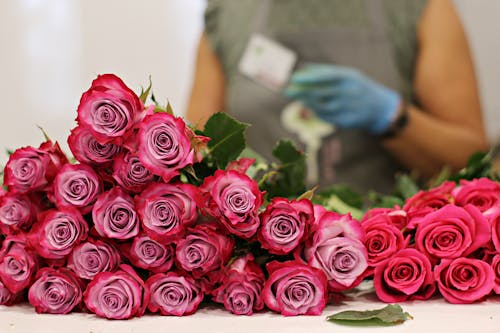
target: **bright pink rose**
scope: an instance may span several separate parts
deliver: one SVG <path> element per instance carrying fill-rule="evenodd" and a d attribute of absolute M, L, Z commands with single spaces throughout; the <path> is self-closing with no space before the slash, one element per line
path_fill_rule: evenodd
<path fill-rule="evenodd" d="M 191 145 L 191 141 L 186 131 L 186 125 L 182 119 L 173 116 L 167 113 L 158 113 L 146 116 L 139 126 L 138 141 L 139 139 L 138 154 L 142 164 L 154 174 L 160 176 L 167 182 L 174 177 L 178 175 L 180 170 L 194 162 L 194 151 Z"/>
<path fill-rule="evenodd" d="M 65 208 L 60 210 L 52 209 L 44 212 L 39 215 L 39 220 L 32 228 L 28 236 L 28 243 L 41 257 L 49 259 L 63 259 L 72 252 L 74 247 L 87 238 L 88 232 L 88 225 L 78 210 L 71 208 Z"/>
<path fill-rule="evenodd" d="M 103 144 L 108 142 L 121 143 L 125 134 L 130 130 L 139 119 L 140 115 L 144 108 L 144 106 L 135 93 L 126 86 L 121 79 L 111 74 L 104 74 L 97 77 L 93 82 L 89 90 L 82 95 L 78 109 L 78 116 L 77 121 L 82 126 L 88 128 L 96 139 Z"/>
<path fill-rule="evenodd" d="M 152 239 L 145 234 L 140 234 L 134 238 L 130 243 L 124 243 L 121 247 L 123 255 L 128 258 L 131 263 L 136 267 L 148 270 L 154 273 L 160 273 L 168 271 L 172 267 L 174 258 L 174 250 L 172 246 L 162 244 Z"/>
<path fill-rule="evenodd" d="M 407 212 L 397 206 L 394 208 L 374 208 L 369 210 L 365 213 L 361 222 L 362 224 L 366 220 L 370 219 L 378 215 L 383 215 L 388 217 L 393 225 L 400 230 L 403 230 L 406 226 L 408 222 L 407 217 Z"/>
<path fill-rule="evenodd" d="M 255 262 L 252 254 L 248 254 L 238 258 L 234 261 L 226 268 L 222 284 L 215 292 L 215 301 L 224 304 L 225 309 L 234 314 L 241 315 L 252 315 L 254 310 L 261 310 L 264 306 L 263 300 L 261 295 L 262 289 L 265 279 L 262 269 Z"/>
<path fill-rule="evenodd" d="M 75 164 L 77 165 L 66 164 L 60 171 L 56 177 L 54 183 L 54 197 L 56 206 L 60 208 L 65 207 L 75 207 L 80 209 L 83 215 L 92 210 L 92 206 L 96 200 L 101 190 L 101 181 L 96 172 L 90 167 L 84 164 Z"/>
<path fill-rule="evenodd" d="M 500 294 L 500 253 L 498 253 L 493 257 L 491 265 L 493 270 L 495 274 L 495 282 L 494 291 L 496 294 Z"/>
<path fill-rule="evenodd" d="M 20 230 L 24 231 L 28 231 L 33 223 L 36 219 L 38 208 L 27 195 L 19 195 L 8 193 L 0 197 L 0 229 L 3 233 L 7 234 L 11 232 L 15 232 Z"/>
<path fill-rule="evenodd" d="M 147 169 L 144 166 L 140 161 L 139 157 L 129 152 L 127 152 L 115 158 L 113 169 L 114 169 L 113 176 L 114 180 L 123 188 L 127 191 L 134 193 L 140 193 L 151 183 L 157 178 Z"/>
<path fill-rule="evenodd" d="M 492 241 L 496 251 L 500 254 L 500 206 L 496 206 L 489 209 L 482 214 L 487 218 L 491 227 L 491 233 Z"/>
<path fill-rule="evenodd" d="M 280 262 L 273 261 L 265 265 L 270 276 L 263 286 L 262 296 L 265 303 L 269 309 L 280 313 L 285 316 L 308 315 L 320 315 L 325 307 L 327 302 L 327 281 L 324 273 L 320 270 L 296 261 Z"/>
<path fill-rule="evenodd" d="M 416 248 L 433 260 L 441 259 L 445 258 L 450 259 L 468 255 L 487 243 L 491 237 L 490 227 L 486 219 L 476 207 L 469 205 L 462 207 L 451 205 L 447 205 L 421 218 L 416 231 L 415 238 Z"/>
<path fill-rule="evenodd" d="M 374 283 L 376 293 L 379 299 L 387 303 L 396 303 L 405 301 L 410 299 L 418 299 L 423 300 L 428 299 L 434 294 L 436 287 L 431 264 L 428 258 L 423 254 L 412 248 L 406 248 L 388 257 L 375 268 Z"/>
<path fill-rule="evenodd" d="M 128 319 L 134 317 L 139 317 L 143 315 L 149 300 L 149 289 L 145 287 L 143 280 L 139 277 L 131 267 L 127 265 L 120 265 L 120 269 L 115 272 L 102 272 L 96 275 L 87 287 L 84 293 L 84 301 L 87 308 L 92 312 L 101 317 L 109 319 Z"/>
<path fill-rule="evenodd" d="M 140 222 L 135 208 L 133 199 L 119 187 L 115 187 L 110 190 L 101 194 L 98 198 L 92 210 L 92 216 L 95 228 L 100 236 L 115 239 L 124 240 L 129 239 L 135 236 L 139 233 Z"/>
<path fill-rule="evenodd" d="M 229 171 L 217 170 L 214 175 L 206 178 L 201 188 L 205 194 L 207 202 L 206 206 L 208 214 L 220 221 L 230 233 L 243 238 L 248 239 L 255 235 L 259 227 L 260 221 L 259 222 L 258 212 L 263 200 L 263 193 L 259 190 L 258 185 L 255 181 L 246 175 L 235 171 Z"/>
<path fill-rule="evenodd" d="M 456 304 L 466 304 L 475 302 L 480 300 L 491 292 L 495 284 L 495 274 L 491 266 L 482 260 L 467 258 L 457 258 L 453 260 L 443 259 L 439 265 L 435 267 L 434 273 L 438 286 L 439 290 L 443 296 L 448 302 Z"/>
<path fill-rule="evenodd" d="M 172 184 L 156 183 L 151 185 L 139 195 L 135 197 L 136 206 L 142 222 L 142 226 L 146 233 L 152 238 L 160 242 L 166 243 L 177 240 L 183 236 L 186 228 L 194 223 L 198 217 L 197 207 L 202 201 L 200 192 L 198 188 L 189 184 Z"/>
<path fill-rule="evenodd" d="M 77 161 L 91 165 L 102 165 L 111 163 L 121 150 L 121 146 L 111 143 L 100 144 L 92 134 L 89 129 L 81 126 L 78 126 L 72 130 L 70 135 L 68 138 L 68 145 L 74 156 Z"/>
<path fill-rule="evenodd" d="M 422 190 L 407 200 L 403 208 L 408 214 L 408 222 L 410 223 L 414 219 L 424 216 L 429 213 L 453 202 L 453 198 L 451 193 L 455 186 L 454 182 L 448 181 L 435 188 L 425 191 Z"/>
<path fill-rule="evenodd" d="M 74 271 L 77 276 L 83 279 L 92 280 L 98 273 L 108 271 L 115 271 L 121 261 L 120 254 L 116 248 L 105 242 L 98 240 L 89 239 L 89 240 L 76 246 L 68 259 L 67 267 Z"/>
<path fill-rule="evenodd" d="M 48 179 L 46 174 L 50 163 L 50 157 L 48 153 L 42 150 L 31 147 L 26 147 L 18 149 L 10 155 L 9 159 L 5 167 L 4 174 L 4 183 L 8 188 L 10 192 L 22 194 L 38 190 L 44 190 L 52 179 Z"/>
<path fill-rule="evenodd" d="M 38 266 L 37 259 L 35 255 L 25 249 L 26 244 L 25 239 L 20 235 L 16 236 L 9 236 L 3 241 L 1 250 L 0 251 L 0 279 L 10 292 L 15 294 L 21 292 L 22 290 L 30 285 Z"/>
<path fill-rule="evenodd" d="M 455 199 L 455 204 L 459 206 L 464 206 L 468 204 L 474 205 L 482 212 L 483 212 L 495 206 L 500 206 L 500 185 L 498 182 L 485 178 L 478 178 L 480 179 L 466 180 L 461 180 L 460 185 L 454 189 L 452 193 Z"/>
<path fill-rule="evenodd" d="M 204 224 L 206 225 L 197 225 L 193 228 L 189 228 L 186 236 L 182 239 L 178 241 L 176 251 L 176 259 L 181 268 L 191 273 L 197 279 L 211 271 L 215 271 L 222 268 L 229 259 L 234 247 L 234 240 L 219 231 L 212 225 Z"/>
<path fill-rule="evenodd" d="M 299 201 L 295 200 L 290 201 L 283 198 L 274 198 L 271 203 L 267 206 L 265 211 L 260 216 L 260 220 L 261 226 L 258 233 L 258 238 L 263 248 L 267 249 L 272 254 L 284 255 L 293 252 L 304 239 L 308 226 L 312 224 L 314 217 L 313 205 L 309 200 L 303 199 Z"/>
<path fill-rule="evenodd" d="M 19 303 L 22 299 L 22 293 L 12 293 L 3 283 L 0 278 L 0 305 L 9 306 Z"/>
<path fill-rule="evenodd" d="M 37 313 L 66 314 L 70 312 L 81 303 L 82 297 L 81 283 L 71 270 L 63 269 L 56 269 L 45 267 L 37 272 L 37 279 L 31 286 L 29 290 L 28 297 L 29 302 L 35 309 Z"/>
<path fill-rule="evenodd" d="M 159 273 L 152 276 L 146 281 L 147 288 L 150 290 L 151 295 L 148 308 L 152 312 L 156 312 L 160 311 L 161 314 L 166 316 L 170 315 L 179 316 L 189 315 L 195 312 L 203 299 L 204 295 L 197 281 L 188 276 L 183 276 L 173 272 L 168 272 L 167 274 Z"/>

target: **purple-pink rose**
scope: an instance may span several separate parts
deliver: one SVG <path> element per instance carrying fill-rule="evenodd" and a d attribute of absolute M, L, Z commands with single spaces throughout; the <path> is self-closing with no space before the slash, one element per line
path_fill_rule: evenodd
<path fill-rule="evenodd" d="M 156 312 L 160 311 L 161 314 L 167 316 L 171 315 L 176 316 L 182 316 L 189 315 L 195 312 L 203 299 L 204 295 L 197 281 L 188 276 L 183 276 L 172 271 L 167 273 L 159 273 L 152 276 L 146 281 L 147 288 L 150 290 L 150 299 L 148 309 L 152 312 Z"/>
<path fill-rule="evenodd" d="M 480 179 L 466 180 L 461 180 L 460 185 L 455 188 L 452 193 L 455 199 L 455 204 L 459 206 L 464 206 L 468 204 L 474 205 L 482 212 L 483 212 L 495 206 L 500 206 L 500 184 L 496 181 L 485 178 L 478 178 Z"/>
<path fill-rule="evenodd" d="M 500 206 L 496 206 L 489 209 L 482 214 L 487 218 L 491 227 L 491 236 L 494 247 L 497 252 L 500 253 Z"/>
<path fill-rule="evenodd" d="M 0 197 L 0 229 L 3 233 L 7 234 L 11 232 L 26 231 L 30 229 L 31 225 L 35 222 L 38 211 L 38 207 L 33 202 L 28 195 L 17 195 L 12 193 L 8 193 Z"/>
<path fill-rule="evenodd" d="M 121 260 L 120 254 L 116 248 L 108 243 L 98 240 L 89 239 L 85 242 L 81 243 L 75 247 L 68 259 L 67 267 L 74 271 L 77 276 L 83 279 L 92 280 L 98 273 L 108 271 L 115 271 Z"/>
<path fill-rule="evenodd" d="M 92 210 L 92 216 L 95 228 L 100 236 L 114 239 L 123 240 L 129 239 L 135 236 L 139 233 L 140 225 L 139 217 L 135 209 L 134 202 L 131 196 L 126 193 L 119 187 L 115 187 L 110 190 L 101 194 L 95 203 Z"/>
<path fill-rule="evenodd" d="M 71 270 L 63 269 L 55 269 L 46 267 L 41 269 L 37 273 L 37 279 L 31 286 L 28 293 L 28 298 L 29 302 L 35 309 L 37 313 L 66 314 L 70 312 L 81 303 L 82 297 L 81 283 Z"/>
<path fill-rule="evenodd" d="M 132 241 L 128 243 L 124 243 L 121 247 L 123 255 L 129 259 L 133 266 L 147 270 L 153 273 L 160 273 L 168 271 L 172 267 L 174 259 L 174 250 L 171 244 L 165 245 L 154 240 L 145 234 L 140 234 L 134 237 Z"/>
<path fill-rule="evenodd" d="M 89 129 L 81 126 L 78 126 L 72 130 L 70 135 L 68 138 L 68 145 L 73 155 L 77 161 L 91 165 L 103 165 L 111 163 L 120 152 L 121 148 L 120 146 L 112 143 L 105 143 L 101 144 L 92 134 Z"/>
<path fill-rule="evenodd" d="M 20 302 L 22 298 L 22 293 L 12 293 L 3 283 L 0 278 L 0 305 L 9 306 L 16 304 Z"/>
<path fill-rule="evenodd" d="M 262 297 L 267 307 L 272 310 L 280 313 L 285 316 L 308 315 L 320 315 L 325 307 L 327 302 L 327 281 L 323 271 L 302 263 L 296 261 L 278 262 L 274 261 L 265 265 L 270 276 L 263 286 Z"/>
<path fill-rule="evenodd" d="M 493 289 L 496 294 L 500 294 L 500 253 L 498 253 L 493 257 L 491 265 L 494 273 L 495 275 L 495 284 Z"/>
<path fill-rule="evenodd" d="M 113 167 L 114 170 L 113 175 L 114 180 L 125 190 L 134 193 L 141 193 L 149 184 L 153 182 L 156 178 L 140 161 L 139 157 L 129 152 L 125 153 L 120 155 L 115 159 Z"/>
<path fill-rule="evenodd" d="M 15 294 L 20 292 L 30 285 L 38 267 L 38 262 L 36 256 L 31 252 L 26 249 L 26 243 L 24 238 L 21 234 L 14 236 L 9 236 L 3 241 L 1 250 L 0 251 L 0 279 L 5 287 L 10 290 L 11 293 Z"/>
<path fill-rule="evenodd" d="M 492 267 L 487 263 L 481 260 L 461 257 L 454 259 L 443 259 L 439 265 L 435 267 L 434 272 L 438 287 L 440 292 L 447 302 L 457 304 L 467 304 L 482 300 L 486 296 L 492 291 L 495 285 L 495 274 Z"/>
<path fill-rule="evenodd" d="M 149 290 L 141 279 L 129 265 L 120 265 L 119 270 L 112 272 L 102 272 L 96 275 L 87 287 L 84 293 L 84 301 L 87 308 L 92 312 L 101 317 L 109 319 L 128 319 L 134 317 L 139 317 L 143 315 L 149 300 Z"/>

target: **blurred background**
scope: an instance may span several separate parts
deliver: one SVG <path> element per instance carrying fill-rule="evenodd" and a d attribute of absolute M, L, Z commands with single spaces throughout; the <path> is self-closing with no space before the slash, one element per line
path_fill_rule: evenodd
<path fill-rule="evenodd" d="M 65 151 L 68 151 L 65 140 L 73 126 L 80 95 L 90 86 L 92 80 L 100 73 L 116 73 L 136 92 L 148 84 L 148 76 L 152 77 L 154 93 L 163 104 L 168 99 L 178 115 L 184 114 L 191 84 L 197 40 L 203 27 L 204 0 L 1 0 L 0 4 L 0 98 L 1 102 L 0 139 L 0 164 L 4 164 L 8 156 L 2 152 L 8 148 L 16 148 L 27 145 L 37 146 L 44 138 L 36 126 L 42 126 L 52 139 L 60 141 Z M 500 40 L 497 33 L 500 29 L 500 0 L 455 0 L 471 44 L 480 87 L 484 119 L 490 142 L 500 141 L 500 95 L 496 91 L 500 85 Z"/>

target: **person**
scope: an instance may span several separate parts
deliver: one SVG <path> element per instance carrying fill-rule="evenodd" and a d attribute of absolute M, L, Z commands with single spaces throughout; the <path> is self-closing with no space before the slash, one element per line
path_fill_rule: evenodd
<path fill-rule="evenodd" d="M 320 184 L 346 183 L 358 191 L 375 190 L 388 193 L 393 189 L 395 173 L 399 170 L 415 170 L 423 178 L 432 176 L 447 165 L 454 170 L 463 167 L 471 153 L 488 147 L 483 126 L 477 84 L 467 40 L 459 18 L 451 0 L 311 0 L 306 2 L 299 0 L 209 0 L 205 15 L 205 29 L 199 41 L 195 75 L 186 117 L 193 124 L 202 127 L 211 114 L 221 111 L 229 112 L 239 120 L 251 124 L 247 132 L 248 145 L 269 159 L 273 145 L 278 139 L 289 137 L 295 140 L 302 134 L 287 131 L 282 112 L 293 101 L 300 101 L 302 106 L 331 126 L 331 131 L 320 131 L 321 147 L 316 151 Z M 243 75 L 237 68 L 249 39 L 256 31 L 296 52 L 299 62 L 284 92 L 273 91 Z"/>

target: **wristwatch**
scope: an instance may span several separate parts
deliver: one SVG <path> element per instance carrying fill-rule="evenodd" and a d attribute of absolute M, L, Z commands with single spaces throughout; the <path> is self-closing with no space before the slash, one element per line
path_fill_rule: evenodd
<path fill-rule="evenodd" d="M 405 100 L 401 100 L 400 106 L 398 112 L 398 113 L 393 121 L 390 125 L 383 133 L 379 135 L 379 138 L 383 140 L 393 138 L 400 134 L 407 126 L 409 122 L 409 118 L 408 105 Z"/>

